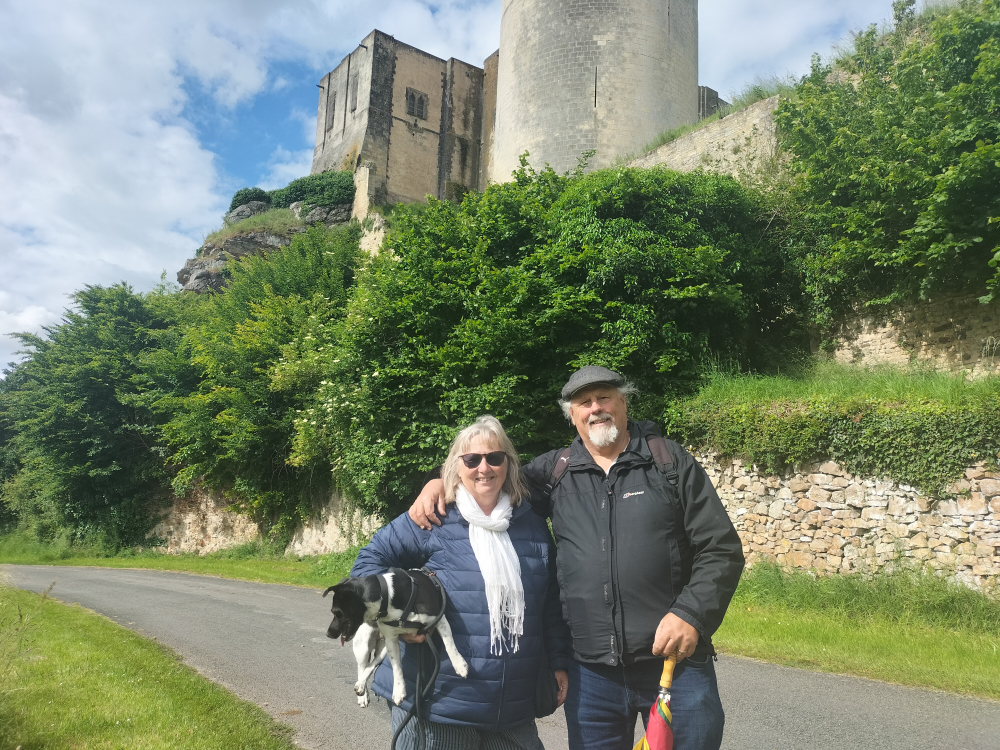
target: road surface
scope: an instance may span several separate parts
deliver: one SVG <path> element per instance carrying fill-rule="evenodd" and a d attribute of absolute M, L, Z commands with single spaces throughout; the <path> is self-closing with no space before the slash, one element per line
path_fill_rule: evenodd
<path fill-rule="evenodd" d="M 357 675 L 351 650 L 324 637 L 329 620 L 328 599 L 321 599 L 320 591 L 283 585 L 261 584 L 161 571 L 10 565 L 1 567 L 19 588 L 40 592 L 56 581 L 50 596 L 92 609 L 175 650 L 194 669 L 296 729 L 295 743 L 310 750 L 336 750 L 389 747 L 386 704 L 378 700 L 365 710 L 356 705 L 352 687 Z M 723 656 L 717 664 L 721 693 L 727 716 L 724 746 L 725 750 L 836 750 L 866 748 L 882 750 L 1000 750 L 1000 703 L 902 687 L 869 680 L 809 672 Z M 538 724 L 547 750 L 566 749 L 565 721 L 561 710 Z"/>

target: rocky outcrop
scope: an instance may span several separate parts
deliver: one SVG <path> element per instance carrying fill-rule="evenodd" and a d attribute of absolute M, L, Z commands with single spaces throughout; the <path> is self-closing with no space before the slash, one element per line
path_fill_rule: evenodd
<path fill-rule="evenodd" d="M 249 255 L 258 255 L 272 249 L 289 245 L 292 238 L 265 232 L 251 232 L 231 237 L 217 244 L 207 243 L 201 248 L 198 257 L 188 260 L 176 276 L 183 290 L 195 292 L 218 291 L 225 286 L 226 280 L 222 272 L 227 262 Z M 302 228 L 294 231 L 306 231 Z"/>
<path fill-rule="evenodd" d="M 368 539 L 383 523 L 383 519 L 376 516 L 367 516 L 345 505 L 339 496 L 334 495 L 328 503 L 297 529 L 285 552 L 299 556 L 325 554 L 333 552 L 341 552 L 353 545 Z"/>
<path fill-rule="evenodd" d="M 165 539 L 165 544 L 159 549 L 172 554 L 193 552 L 200 554 L 207 554 L 251 541 L 259 537 L 259 530 L 256 524 L 247 517 L 227 510 L 227 503 L 216 495 L 202 488 L 198 488 L 185 497 L 176 499 L 173 505 L 152 531 L 153 536 Z"/>
<path fill-rule="evenodd" d="M 238 207 L 224 216 L 223 219 L 224 226 L 230 226 L 235 224 L 250 217 L 264 213 L 271 208 L 270 204 L 262 201 L 252 201 Z"/>
<path fill-rule="evenodd" d="M 296 217 L 301 219 L 309 225 L 321 223 L 329 227 L 349 222 L 351 218 L 353 204 L 341 204 L 330 206 L 309 206 L 300 201 L 292 203 L 289 207 Z M 302 217 L 303 209 L 308 207 L 308 213 Z"/>

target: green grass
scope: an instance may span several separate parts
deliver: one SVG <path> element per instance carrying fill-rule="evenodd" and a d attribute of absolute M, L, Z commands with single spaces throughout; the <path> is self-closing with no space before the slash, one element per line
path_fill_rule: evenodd
<path fill-rule="evenodd" d="M 733 404 L 751 404 L 822 399 L 833 401 L 848 401 L 867 399 L 905 403 L 910 402 L 937 401 L 951 406 L 1000 396 L 1000 377 L 991 377 L 970 381 L 961 375 L 938 372 L 927 369 L 911 369 L 888 367 L 867 368 L 840 364 L 830 359 L 795 368 L 795 374 L 766 376 L 718 371 L 712 373 L 693 401 Z"/>
<path fill-rule="evenodd" d="M 1000 700 L 1000 601 L 933 576 L 903 570 L 867 578 L 859 575 L 818 577 L 802 572 L 784 572 L 772 564 L 759 563 L 746 572 L 715 640 L 719 651 L 807 669 L 866 677 L 901 684 Z"/>
<path fill-rule="evenodd" d="M 1000 601 L 933 576 L 903 570 L 866 577 L 860 575 L 815 577 L 805 572 L 786 572 L 773 565 L 761 562 L 746 571 L 715 642 L 719 651 L 807 669 L 873 678 L 900 684 L 1000 700 Z M 191 555 L 171 556 L 146 552 L 112 557 L 66 554 L 66 548 L 45 555 L 21 537 L 0 537 L 0 562 L 85 565 L 173 570 L 247 580 L 317 587 L 331 585 L 347 574 L 358 550 L 312 558 L 283 557 L 265 544 L 251 544 L 203 557 Z"/>
<path fill-rule="evenodd" d="M 654 139 L 643 147 L 643 154 L 648 153 L 687 134 L 742 110 L 760 101 L 779 95 L 785 98 L 794 98 L 796 94 L 794 78 L 773 76 L 768 78 L 759 77 L 753 82 L 746 85 L 732 97 L 732 101 L 713 114 L 696 123 L 681 126 L 663 131 Z"/>
<path fill-rule="evenodd" d="M 356 547 L 341 553 L 305 557 L 285 556 L 265 543 L 256 541 L 207 555 L 188 554 L 170 555 L 158 552 L 128 550 L 113 556 L 105 556 L 93 549 L 74 547 L 66 544 L 46 545 L 17 533 L 0 536 L 0 563 L 19 564 L 87 566 L 150 569 L 186 572 L 267 583 L 279 583 L 309 587 L 325 587 L 337 582 L 348 573 L 358 552 Z"/>
<path fill-rule="evenodd" d="M 291 729 L 272 720 L 258 707 L 241 700 L 180 662 L 174 653 L 79 606 L 69 606 L 25 592 L 0 587 L 0 622 L 7 623 L 9 613 L 19 607 L 32 615 L 27 627 L 30 650 L 15 661 L 10 675 L 0 687 L 0 748 L 86 748 L 93 750 L 129 747 L 154 750 L 180 748 L 252 748 L 256 750 L 292 750 Z"/>
<path fill-rule="evenodd" d="M 304 226 L 304 222 L 296 217 L 290 209 L 282 208 L 277 208 L 251 217 L 230 226 L 224 227 L 212 233 L 205 238 L 205 243 L 216 244 L 235 236 L 256 232 L 266 232 L 282 236 L 289 236 L 293 229 Z"/>

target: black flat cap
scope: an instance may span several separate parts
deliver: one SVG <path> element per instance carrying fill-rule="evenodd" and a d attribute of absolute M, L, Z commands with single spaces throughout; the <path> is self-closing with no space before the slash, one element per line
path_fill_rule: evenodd
<path fill-rule="evenodd" d="M 568 400 L 576 393 L 585 388 L 597 385 L 606 385 L 618 388 L 624 384 L 624 378 L 619 374 L 607 368 L 598 366 L 585 366 L 573 373 L 568 381 L 562 389 L 561 394 L 562 401 Z"/>

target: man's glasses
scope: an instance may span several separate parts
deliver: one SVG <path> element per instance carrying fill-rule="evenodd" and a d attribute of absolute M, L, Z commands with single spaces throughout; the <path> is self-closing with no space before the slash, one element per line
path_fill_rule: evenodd
<path fill-rule="evenodd" d="M 474 469 L 480 466 L 483 457 L 489 466 L 498 467 L 502 465 L 506 459 L 506 455 L 504 451 L 495 451 L 487 453 L 470 453 L 461 455 L 460 457 L 467 469 Z"/>

